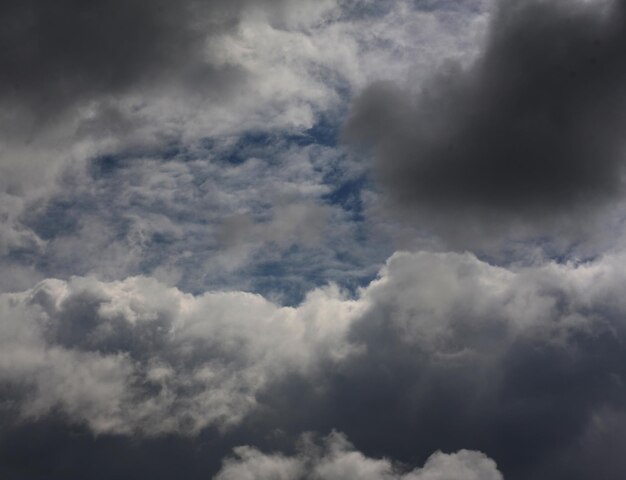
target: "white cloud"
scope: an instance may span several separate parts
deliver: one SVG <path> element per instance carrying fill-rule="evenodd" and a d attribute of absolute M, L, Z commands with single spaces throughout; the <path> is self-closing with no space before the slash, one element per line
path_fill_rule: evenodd
<path fill-rule="evenodd" d="M 297 455 L 289 457 L 279 454 L 265 454 L 254 448 L 245 446 L 234 449 L 236 457 L 225 460 L 222 469 L 216 476 L 215 480 L 268 480 L 272 479 L 289 480 L 453 480 L 502 480 L 502 475 L 498 470 L 495 462 L 480 452 L 464 450 L 450 454 L 436 452 L 427 459 L 423 467 L 408 471 L 397 467 L 388 459 L 375 459 L 365 456 L 354 448 L 342 434 L 333 431 L 325 440 L 322 446 L 316 445 L 310 438 L 304 437 L 304 444 Z"/>
<path fill-rule="evenodd" d="M 607 255 L 593 262 L 559 264 L 551 261 L 535 267 L 507 268 L 488 264 L 467 253 L 463 254 L 419 252 L 415 253 L 396 253 L 389 259 L 380 279 L 374 281 L 361 295 L 372 305 L 367 314 L 373 318 L 386 318 L 406 342 L 417 344 L 429 351 L 439 354 L 465 354 L 486 347 L 489 337 L 483 334 L 492 329 L 499 329 L 501 333 L 491 340 L 498 342 L 523 336 L 535 336 L 557 342 L 566 340 L 570 333 L 604 327 L 615 318 L 603 318 L 607 311 L 625 311 L 626 304 L 618 292 L 619 285 L 626 280 L 621 269 L 625 259 L 621 254 Z"/>
<path fill-rule="evenodd" d="M 298 309 L 277 306 L 257 295 L 240 292 L 206 294 L 194 297 L 146 278 L 136 277 L 120 282 L 104 283 L 88 278 L 75 278 L 68 282 L 47 280 L 28 292 L 0 296 L 2 319 L 0 323 L 0 380 L 24 391 L 19 410 L 25 418 L 36 418 L 58 407 L 74 421 L 86 423 L 96 433 L 139 433 L 150 435 L 172 432 L 193 434 L 209 425 L 225 428 L 237 422 L 255 406 L 255 394 L 272 380 L 291 372 L 304 372 L 314 369 L 318 358 L 339 360 L 351 351 L 344 339 L 351 318 L 358 313 L 358 305 L 342 298 L 337 290 L 331 288 L 313 292 Z"/>

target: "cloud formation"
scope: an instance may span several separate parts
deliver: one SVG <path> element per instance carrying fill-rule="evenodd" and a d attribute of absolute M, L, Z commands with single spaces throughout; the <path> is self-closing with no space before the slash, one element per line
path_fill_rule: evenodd
<path fill-rule="evenodd" d="M 404 472 L 391 463 L 388 459 L 372 459 L 355 450 L 344 435 L 333 431 L 324 441 L 322 445 L 317 445 L 310 436 L 302 439 L 302 444 L 298 455 L 289 457 L 279 454 L 265 454 L 254 448 L 245 446 L 235 448 L 236 457 L 225 460 L 223 467 L 214 480 L 269 480 L 273 479 L 290 480 L 439 480 L 447 479 L 464 480 L 502 480 L 502 476 L 498 470 L 495 462 L 479 452 L 463 450 L 453 454 L 435 453 L 428 458 L 423 467 Z"/>
<path fill-rule="evenodd" d="M 481 53 L 467 66 L 449 62 L 418 89 L 393 83 L 381 83 L 370 86 L 355 102 L 346 129 L 347 138 L 368 144 L 375 150 L 377 171 L 387 192 L 401 209 L 416 215 L 440 231 L 453 230 L 461 237 L 463 229 L 491 226 L 500 221 L 506 227 L 519 224 L 546 226 L 563 216 L 595 212 L 595 207 L 620 200 L 623 192 L 624 143 L 623 126 L 626 120 L 626 67 L 622 54 L 626 45 L 625 3 L 620 0 L 601 2 L 532 0 L 520 2 L 506 0 L 497 4 L 492 16 L 486 42 Z"/>
<path fill-rule="evenodd" d="M 613 415 L 626 409 L 623 388 L 625 351 L 623 345 L 625 305 L 621 293 L 623 256 L 608 256 L 600 261 L 578 265 L 547 264 L 539 267 L 515 270 L 489 265 L 468 254 L 395 253 L 382 274 L 359 297 L 368 307 L 353 323 L 347 338 L 358 349 L 339 363 L 310 378 L 288 379 L 262 395 L 277 413 L 264 421 L 287 431 L 339 429 L 368 455 L 389 456 L 405 462 L 438 449 L 451 452 L 463 448 L 482 451 L 495 460 L 506 478 L 520 479 L 587 478 L 582 472 L 583 458 L 601 458 L 613 430 L 595 427 L 595 416 Z M 617 479 L 624 469 L 615 461 L 608 477 Z M 300 405 L 294 413 L 288 406 Z M 594 437 L 598 443 L 582 441 Z"/>
<path fill-rule="evenodd" d="M 315 292 L 297 309 L 277 306 L 257 295 L 242 293 L 208 293 L 196 298 L 147 278 L 137 277 L 121 282 L 103 283 L 87 278 L 69 281 L 47 280 L 28 292 L 2 295 L 0 302 L 3 320 L 1 324 L 0 383 L 19 392 L 18 413 L 25 418 L 37 419 L 58 408 L 73 423 L 88 425 L 94 433 L 156 435 L 171 433 L 195 434 L 207 426 L 226 428 L 239 422 L 256 404 L 255 394 L 274 378 L 315 367 L 319 357 L 338 359 L 350 352 L 344 334 L 356 305 L 343 299 L 332 289 Z"/>
<path fill-rule="evenodd" d="M 151 438 L 170 434 L 195 435 L 210 427 L 236 438 L 262 438 L 268 447 L 274 431 L 287 440 L 307 431 L 341 430 L 368 456 L 393 458 L 408 464 L 437 451 L 479 450 L 495 460 L 506 478 L 560 478 L 587 458 L 599 458 L 615 432 L 605 423 L 626 414 L 623 334 L 626 305 L 620 290 L 624 282 L 624 256 L 608 256 L 588 264 L 550 264 L 516 271 L 487 264 L 470 255 L 421 253 L 395 253 L 377 279 L 351 300 L 331 288 L 314 291 L 296 308 L 280 307 L 256 295 L 241 293 L 207 293 L 195 297 L 142 277 L 107 283 L 80 277 L 67 282 L 48 280 L 28 292 L 2 295 L 0 381 L 10 400 L 2 406 L 28 422 L 60 411 L 71 425 L 84 425 L 96 433 Z"/>
<path fill-rule="evenodd" d="M 0 60 L 7 68 L 0 73 L 0 476 L 13 480 L 147 478 L 332 480 L 360 478 L 395 480 L 624 480 L 626 461 L 619 450 L 626 433 L 625 253 L 597 253 L 584 263 L 572 255 L 538 261 L 525 243 L 505 243 L 505 251 L 522 251 L 524 265 L 500 257 L 497 265 L 479 254 L 502 232 L 574 242 L 612 215 L 619 226 L 623 168 L 625 2 L 621 0 L 504 0 L 489 10 L 486 1 L 344 0 L 210 0 L 101 2 L 10 0 L 0 5 Z M 371 85 L 355 103 L 345 132 L 357 142 L 368 141 L 377 155 L 380 190 L 368 179 L 366 162 L 336 143 L 352 95 Z M 395 252 L 394 241 L 443 249 L 432 231 L 458 246 L 473 237 L 480 253 Z M 397 223 L 382 206 L 387 198 L 414 221 Z M 434 77 L 431 68 L 449 58 Z"/>

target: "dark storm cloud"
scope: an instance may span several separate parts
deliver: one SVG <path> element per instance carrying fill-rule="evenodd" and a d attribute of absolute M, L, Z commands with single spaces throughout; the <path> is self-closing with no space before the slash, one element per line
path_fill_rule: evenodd
<path fill-rule="evenodd" d="M 493 216 L 500 220 L 520 219 L 525 221 L 549 218 L 615 200 L 622 192 L 626 122 L 626 2 L 619 0 L 608 2 L 506 0 L 497 5 L 483 51 L 469 67 L 450 65 L 443 68 L 416 94 L 392 84 L 373 84 L 355 102 L 345 132 L 351 140 L 368 144 L 376 150 L 378 172 L 389 193 L 401 207 L 442 217 L 453 215 Z"/>
<path fill-rule="evenodd" d="M 218 0 L 153 1 L 149 0 L 63 0 L 52 2 L 41 0 L 7 0 L 0 3 L 0 100 L 5 114 L 27 111 L 37 115 L 53 115 L 78 102 L 127 92 L 134 88 L 146 88 L 174 80 L 200 89 L 223 88 L 242 74 L 230 68 L 209 65 L 203 58 L 203 48 L 208 37 L 233 27 L 237 19 L 237 14 L 247 1 L 230 2 Z"/>

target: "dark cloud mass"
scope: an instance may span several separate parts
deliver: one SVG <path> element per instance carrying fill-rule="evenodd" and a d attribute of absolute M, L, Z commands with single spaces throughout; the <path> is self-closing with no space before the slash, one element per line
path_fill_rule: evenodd
<path fill-rule="evenodd" d="M 372 85 L 356 101 L 345 131 L 348 137 L 375 147 L 379 173 L 384 185 L 400 206 L 443 216 L 463 211 L 476 217 L 495 216 L 506 223 L 512 219 L 534 220 L 583 209 L 615 200 L 622 192 L 626 122 L 626 3 L 620 0 L 609 2 L 554 1 L 532 0 L 521 2 L 506 0 L 497 4 L 483 52 L 467 67 L 447 65 L 416 94 L 390 83 Z"/>
<path fill-rule="evenodd" d="M 7 0 L 0 3 L 0 98 L 5 113 L 26 111 L 39 115 L 55 115 L 79 102 L 128 92 L 139 87 L 146 88 L 174 80 L 185 83 L 195 83 L 195 87 L 218 88 L 231 81 L 235 72 L 208 64 L 203 57 L 203 47 L 210 36 L 233 26 L 237 19 L 237 12 L 246 3 L 242 1 L 228 2 L 217 0 L 185 0 L 173 2 L 158 0 L 124 0 L 102 1 L 63 0 L 56 2 L 41 0 Z"/>

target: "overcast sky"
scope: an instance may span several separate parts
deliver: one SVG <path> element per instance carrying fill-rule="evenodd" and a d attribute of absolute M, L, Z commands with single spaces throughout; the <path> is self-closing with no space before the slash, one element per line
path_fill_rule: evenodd
<path fill-rule="evenodd" d="M 626 476 L 626 197 L 626 0 L 0 0 L 0 477 L 9 480 L 529 480 L 623 480 Z"/>

